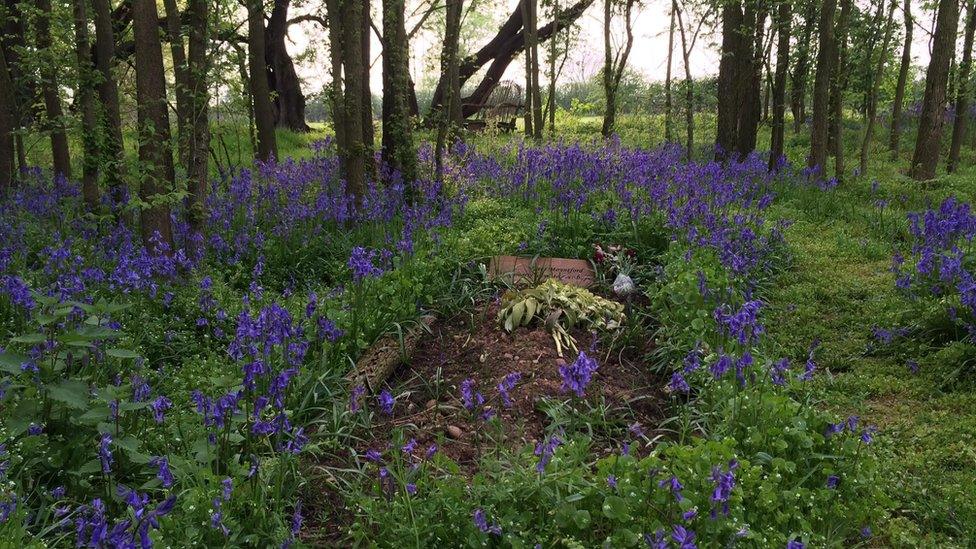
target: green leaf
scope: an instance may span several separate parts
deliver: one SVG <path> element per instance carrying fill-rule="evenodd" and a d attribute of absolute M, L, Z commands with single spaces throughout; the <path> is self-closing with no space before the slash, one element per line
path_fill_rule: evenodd
<path fill-rule="evenodd" d="M 19 343 L 32 344 L 41 343 L 46 341 L 46 336 L 41 333 L 32 333 L 15 337 L 10 340 L 12 342 Z"/>
<path fill-rule="evenodd" d="M 141 356 L 140 354 L 134 351 L 126 349 L 112 348 L 114 349 L 107 349 L 105 352 L 107 356 L 118 358 L 129 359 L 133 359 L 137 358 Z"/>
<path fill-rule="evenodd" d="M 88 385 L 80 381 L 71 379 L 66 379 L 48 387 L 48 393 L 51 398 L 65 404 L 70 407 L 77 409 L 84 409 L 88 407 L 89 394 Z"/>
<path fill-rule="evenodd" d="M 630 519 L 630 513 L 626 501 L 618 496 L 612 495 L 605 498 L 603 505 L 603 513 L 606 517 L 616 521 L 625 522 Z"/>
<path fill-rule="evenodd" d="M 7 372 L 13 375 L 17 375 L 22 372 L 21 365 L 29 359 L 25 356 L 8 352 L 2 352 L 0 355 L 0 370 Z"/>

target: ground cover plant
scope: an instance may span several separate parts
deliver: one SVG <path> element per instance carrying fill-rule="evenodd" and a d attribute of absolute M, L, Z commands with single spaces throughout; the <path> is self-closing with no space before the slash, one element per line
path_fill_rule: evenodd
<path fill-rule="evenodd" d="M 976 323 L 973 56 L 976 40 L 976 0 L 710 0 L 442 1 L 6 0 L 0 3 L 0 547 L 651 547 L 657 549 L 739 547 L 970 547 L 976 544 Z"/>

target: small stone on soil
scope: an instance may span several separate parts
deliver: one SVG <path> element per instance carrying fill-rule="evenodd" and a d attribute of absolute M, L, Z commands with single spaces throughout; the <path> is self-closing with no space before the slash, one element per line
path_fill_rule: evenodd
<path fill-rule="evenodd" d="M 454 425 L 450 425 L 446 427 L 446 432 L 449 437 L 453 439 L 460 439 L 463 434 L 462 430 L 458 427 Z"/>

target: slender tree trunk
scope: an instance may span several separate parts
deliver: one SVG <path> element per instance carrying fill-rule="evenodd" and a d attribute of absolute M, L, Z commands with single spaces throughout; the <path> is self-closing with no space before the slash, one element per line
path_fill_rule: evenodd
<path fill-rule="evenodd" d="M 0 197 L 6 190 L 14 185 L 16 166 L 15 141 L 13 133 L 16 129 L 15 118 L 12 109 L 14 101 L 0 103 Z M 11 80 L 4 50 L 6 48 L 0 47 L 0 96 L 13 99 L 15 92 L 14 87 Z"/>
<path fill-rule="evenodd" d="M 831 97 L 832 121 L 832 140 L 835 159 L 835 177 L 839 183 L 845 179 L 845 155 L 843 135 L 844 131 L 843 110 L 843 100 L 847 82 L 848 62 L 848 31 L 851 9 L 853 0 L 841 0 L 841 12 L 837 27 L 837 69 L 833 83 L 834 84 Z"/>
<path fill-rule="evenodd" d="M 602 73 L 605 101 L 605 110 L 601 132 L 604 137 L 609 137 L 614 130 L 616 115 L 616 94 L 612 86 L 614 67 L 611 35 L 612 11 L 613 0 L 604 0 L 604 19 L 603 23 L 604 51 L 604 64 Z"/>
<path fill-rule="evenodd" d="M 93 72 L 86 0 L 72 0 L 75 38 L 75 48 L 78 68 L 77 98 L 82 117 L 83 164 L 82 185 L 82 195 L 88 211 L 96 211 L 99 202 L 98 181 L 98 166 L 97 117 L 94 94 Z"/>
<path fill-rule="evenodd" d="M 806 96 L 812 35 L 815 24 L 815 20 L 817 12 L 817 2 L 810 1 L 808 5 L 808 10 L 804 17 L 804 27 L 802 41 L 797 44 L 797 59 L 792 78 L 791 101 L 791 108 L 793 116 L 793 134 L 799 134 L 806 119 Z"/>
<path fill-rule="evenodd" d="M 408 92 L 409 80 L 409 47 L 405 27 L 405 0 L 383 0 L 383 49 L 382 53 L 383 75 L 383 110 L 382 155 L 383 163 L 386 167 L 399 173 L 408 190 L 412 190 L 417 177 L 416 152 L 413 140 Z M 408 191 L 408 196 L 412 197 L 413 193 Z"/>
<path fill-rule="evenodd" d="M 183 41 L 183 31 L 180 13 L 175 0 L 163 0 L 166 17 L 167 40 L 170 46 L 175 78 L 175 89 L 177 128 L 177 142 L 178 158 L 180 162 L 186 162 L 189 137 L 189 106 L 186 52 Z"/>
<path fill-rule="evenodd" d="M 43 60 L 40 68 L 41 86 L 46 115 L 45 128 L 49 133 L 50 137 L 53 157 L 53 166 L 55 174 L 63 174 L 68 180 L 72 177 L 68 144 L 65 126 L 65 118 L 58 89 L 57 68 L 57 60 L 52 57 Z M 52 52 L 52 43 L 50 26 L 52 14 L 50 0 L 36 0 L 35 5 L 38 12 L 35 31 L 37 48 L 48 55 Z"/>
<path fill-rule="evenodd" d="M 939 5 L 931 59 L 927 72 L 925 92 L 914 154 L 909 175 L 916 180 L 928 180 L 935 176 L 941 144 L 949 66 L 955 47 L 959 10 L 958 0 L 940 0 Z"/>
<path fill-rule="evenodd" d="M 665 111 L 664 115 L 665 129 L 665 142 L 673 142 L 672 117 L 672 64 L 676 23 L 677 0 L 672 0 L 668 44 L 668 50 L 666 66 L 665 85 Z"/>
<path fill-rule="evenodd" d="M 188 60 L 186 78 L 188 101 L 189 126 L 186 161 L 189 191 L 187 213 L 187 219 L 191 236 L 189 244 L 192 257 L 199 257 L 204 251 L 202 235 L 205 231 L 206 210 L 205 206 L 209 173 L 209 150 L 210 146 L 208 73 L 210 65 L 208 53 L 210 26 L 210 0 L 188 0 L 187 12 L 188 16 Z"/>
<path fill-rule="evenodd" d="M 370 73 L 371 53 L 370 55 L 371 20 L 370 1 L 364 0 L 361 33 L 360 31 L 362 66 L 362 99 L 361 103 L 364 153 L 365 158 L 364 167 L 366 180 L 376 180 L 376 170 L 374 148 L 375 136 L 374 132 Z"/>
<path fill-rule="evenodd" d="M 836 49 L 834 33 L 834 17 L 836 9 L 836 0 L 824 0 L 819 19 L 819 41 L 813 98 L 813 116 L 811 134 L 811 151 L 808 160 L 808 166 L 819 171 L 819 176 L 824 176 L 826 172 L 828 133 L 828 113 L 830 106 L 830 89 L 833 78 L 833 61 Z"/>
<path fill-rule="evenodd" d="M 538 0 L 530 0 L 531 13 L 532 47 L 530 48 L 532 56 L 532 99 L 533 115 L 534 137 L 541 140 L 544 130 L 544 121 L 542 108 L 541 89 L 539 77 L 540 71 L 538 29 Z"/>
<path fill-rule="evenodd" d="M 685 82 L 684 82 L 686 98 L 685 104 L 686 130 L 686 158 L 690 162 L 692 158 L 694 146 L 694 85 L 692 77 L 690 61 L 691 46 L 689 46 L 685 27 L 680 9 L 676 9 L 680 34 L 684 69 L 685 73 Z M 673 8 L 677 8 L 677 3 L 673 2 Z"/>
<path fill-rule="evenodd" d="M 754 151 L 757 142 L 758 128 L 762 111 L 761 103 L 762 69 L 765 50 L 763 42 L 765 21 L 767 13 L 765 4 L 757 8 L 753 0 L 746 2 L 745 17 L 746 26 L 742 30 L 743 36 L 739 45 L 741 49 L 739 75 L 740 91 L 738 95 L 740 102 L 738 113 L 739 116 L 735 150 L 740 158 L 744 158 Z"/>
<path fill-rule="evenodd" d="M 744 17 L 741 0 L 730 0 L 722 3 L 722 32 L 721 55 L 718 79 L 718 106 L 716 144 L 716 160 L 725 160 L 735 149 L 739 115 L 739 78 L 738 69 L 741 64 L 739 58 L 742 49 L 740 43 L 743 39 L 742 28 Z"/>
<path fill-rule="evenodd" d="M 276 126 L 298 132 L 307 132 L 311 129 L 305 121 L 306 100 L 293 61 L 286 48 L 286 41 L 288 30 L 288 12 L 291 0 L 274 0 L 271 13 L 265 32 L 265 55 L 269 88 L 273 93 L 273 111 Z"/>
<path fill-rule="evenodd" d="M 330 67 L 332 79 L 328 91 L 332 114 L 333 129 L 335 133 L 340 171 L 343 174 L 347 173 L 348 143 L 345 132 L 346 128 L 343 75 L 344 44 L 343 17 L 343 0 L 327 0 L 326 4 L 329 21 L 330 61 Z"/>
<path fill-rule="evenodd" d="M 250 84 L 254 116 L 257 132 L 257 144 L 256 159 L 266 161 L 277 158 L 278 154 L 274 124 L 274 117 L 266 71 L 264 35 L 265 34 L 263 4 L 261 0 L 247 0 L 248 22 L 248 51 Z"/>
<path fill-rule="evenodd" d="M 555 137 L 556 93 L 557 67 L 557 33 L 554 32 L 550 38 L 549 46 L 549 64 L 550 66 L 547 104 L 550 136 Z M 554 17 L 558 17 L 559 11 L 559 0 L 553 0 L 553 11 Z"/>
<path fill-rule="evenodd" d="M 453 132 L 451 128 L 457 128 L 461 118 L 459 60 L 459 41 L 462 7 L 462 0 L 446 0 L 446 16 L 444 42 L 441 57 L 441 73 L 446 82 L 446 92 L 445 99 L 446 111 L 442 111 L 435 144 L 435 168 L 437 180 L 443 182 L 443 158 L 448 134 Z"/>
<path fill-rule="evenodd" d="M 613 0 L 605 0 L 604 16 L 605 64 L 603 71 L 604 88 L 606 100 L 606 109 L 603 122 L 602 135 L 607 138 L 614 132 L 617 112 L 617 94 L 621 80 L 626 69 L 627 63 L 633 44 L 632 11 L 635 0 L 626 0 L 624 8 L 624 26 L 626 34 L 626 40 L 622 50 L 615 57 L 612 52 L 611 31 L 612 7 Z"/>
<path fill-rule="evenodd" d="M 158 13 L 155 0 L 132 0 L 133 33 L 135 44 L 136 90 L 139 143 L 139 158 L 142 170 L 140 181 L 139 197 L 145 204 L 140 213 L 140 219 L 143 243 L 151 253 L 161 253 L 159 246 L 168 246 L 166 252 L 173 253 L 173 241 L 169 206 L 159 200 L 173 190 L 174 175 L 166 97 L 164 68 L 159 33 Z"/>
<path fill-rule="evenodd" d="M 533 89 L 533 50 L 535 46 L 536 32 L 535 23 L 532 17 L 532 9 L 534 0 L 521 0 L 521 4 L 523 23 L 523 31 L 525 38 L 525 91 L 524 132 L 527 137 L 535 136 L 534 123 L 534 99 L 535 95 Z"/>
<path fill-rule="evenodd" d="M 792 14 L 790 2 L 786 0 L 781 0 L 778 5 L 776 22 L 778 35 L 777 54 L 777 60 L 773 90 L 773 97 L 772 132 L 769 165 L 770 172 L 777 169 L 784 152 L 786 96 L 786 84 L 789 65 L 789 52 Z"/>
<path fill-rule="evenodd" d="M 970 0 L 967 10 L 967 15 L 962 60 L 959 66 L 958 79 L 955 102 L 955 114 L 947 166 L 948 173 L 954 172 L 958 167 L 963 139 L 966 133 L 966 128 L 969 116 L 969 105 L 970 97 L 973 92 L 970 80 L 971 76 L 974 38 L 976 38 L 976 2 Z"/>
<path fill-rule="evenodd" d="M 862 175 L 866 174 L 868 158 L 877 118 L 878 84 L 883 75 L 885 66 L 889 56 L 889 49 L 894 27 L 894 10 L 897 4 L 897 0 L 891 0 L 890 6 L 884 28 L 884 35 L 881 47 L 878 53 L 877 63 L 871 73 L 866 104 L 866 122 L 865 133 L 862 141 L 860 154 L 859 173 Z M 869 57 L 867 68 L 871 70 L 870 64 L 873 60 Z"/>
<path fill-rule="evenodd" d="M 900 142 L 902 119 L 902 112 L 907 83 L 911 62 L 911 52 L 914 24 L 911 12 L 911 0 L 904 0 L 903 9 L 905 28 L 905 35 L 898 77 L 892 109 L 889 145 L 892 160 L 897 160 L 900 153 Z"/>
<path fill-rule="evenodd" d="M 115 77 L 112 70 L 115 54 L 115 32 L 113 27 L 110 0 L 92 0 L 94 11 L 95 35 L 95 65 L 99 75 L 97 89 L 99 101 L 99 122 L 100 166 L 109 187 L 109 193 L 113 208 L 117 208 L 126 195 L 125 182 L 125 168 L 119 95 Z"/>
<path fill-rule="evenodd" d="M 345 172 L 347 189 L 359 205 L 365 192 L 366 154 L 366 145 L 364 141 L 363 112 L 364 85 L 363 78 L 365 72 L 363 66 L 362 33 L 366 7 L 362 0 L 342 0 L 342 30 L 344 34 L 343 47 L 344 99 L 344 111 L 346 150 Z"/>

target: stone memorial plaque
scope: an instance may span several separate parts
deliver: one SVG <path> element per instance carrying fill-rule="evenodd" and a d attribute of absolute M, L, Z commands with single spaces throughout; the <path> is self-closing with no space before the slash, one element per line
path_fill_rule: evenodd
<path fill-rule="evenodd" d="M 595 281 L 595 273 L 589 261 L 579 259 L 505 256 L 496 256 L 491 259 L 489 266 L 489 275 L 498 278 L 505 278 L 515 284 L 527 284 L 540 283 L 550 278 L 569 284 L 581 287 L 590 287 Z"/>

